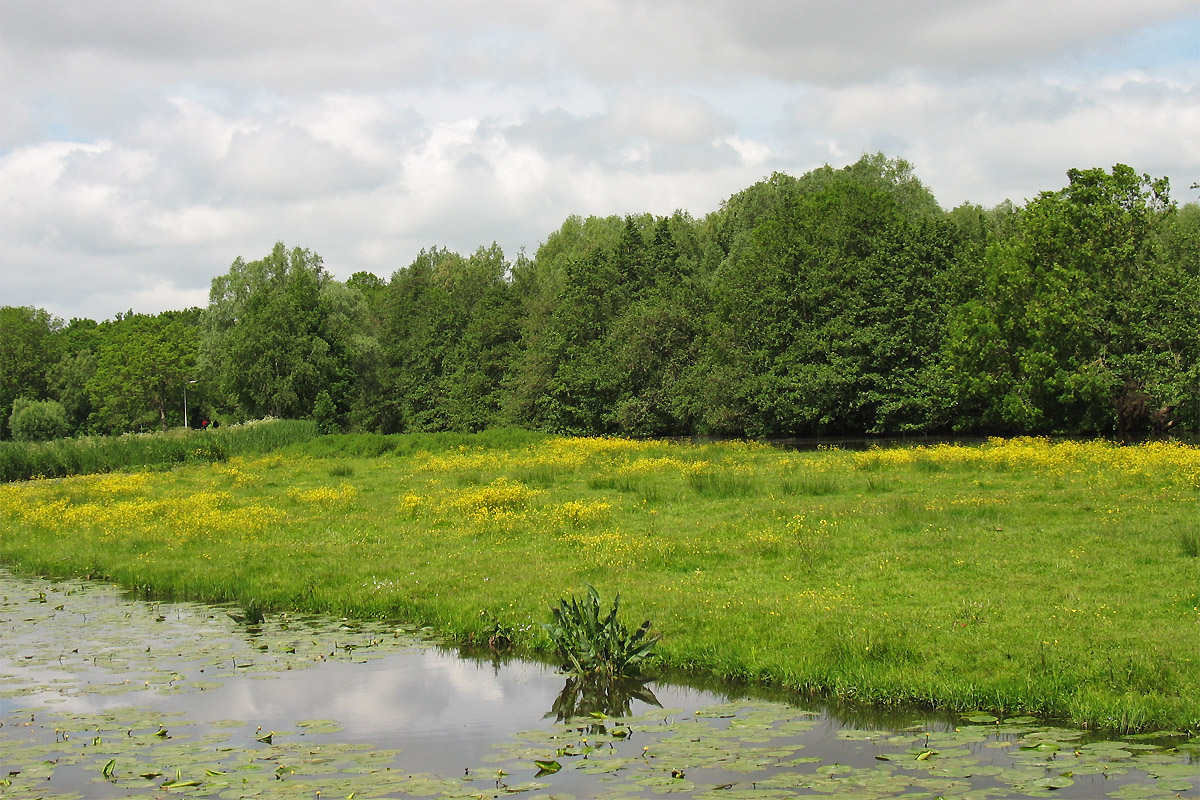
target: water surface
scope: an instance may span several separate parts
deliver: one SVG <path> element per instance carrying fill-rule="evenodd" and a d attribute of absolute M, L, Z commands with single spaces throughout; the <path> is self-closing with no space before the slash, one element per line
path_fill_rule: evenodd
<path fill-rule="evenodd" d="M 664 795 L 701 798 L 859 797 L 958 798 L 1051 796 L 1082 798 L 1167 798 L 1200 796 L 1200 743 L 1174 731 L 1110 741 L 1029 718 L 1002 719 L 983 713 L 959 719 L 911 712 L 848 712 L 654 682 L 628 701 L 626 715 L 560 718 L 565 678 L 546 665 L 520 661 L 464 658 L 412 626 L 275 615 L 251 625 L 239 610 L 188 603 L 145 603 L 107 584 L 19 579 L 0 572 L 0 797 L 407 797 L 642 798 Z"/>

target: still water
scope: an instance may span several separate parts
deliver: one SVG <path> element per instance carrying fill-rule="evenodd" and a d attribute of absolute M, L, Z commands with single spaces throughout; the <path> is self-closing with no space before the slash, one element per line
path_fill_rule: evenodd
<path fill-rule="evenodd" d="M 884 715 L 652 682 L 619 699 L 607 716 L 586 714 L 594 698 L 544 664 L 464 657 L 411 626 L 277 615 L 249 622 L 237 608 L 139 601 L 109 584 L 22 579 L 0 572 L 0 798 L 216 797 L 223 798 L 415 797 L 642 798 L 665 795 L 699 798 L 985 798 L 989 797 L 1164 798 L 1200 796 L 1200 742 L 1174 731 L 1110 741 L 1028 718 L 998 719 L 985 713 L 954 718 L 907 712 Z"/>

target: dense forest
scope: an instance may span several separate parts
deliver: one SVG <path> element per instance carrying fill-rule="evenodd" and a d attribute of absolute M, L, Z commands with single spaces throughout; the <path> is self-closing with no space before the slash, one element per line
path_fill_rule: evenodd
<path fill-rule="evenodd" d="M 471 430 L 506 425 L 577 434 L 794 436 L 920 433 L 1112 433 L 1164 424 L 1154 412 L 1168 405 L 1179 424 L 1195 428 L 1200 407 L 1200 205 L 1173 203 L 1167 185 L 1127 168 L 1069 170 L 1067 187 L 1043 192 L 1025 204 L 942 209 L 906 163 L 875 154 L 839 170 L 826 166 L 798 178 L 778 173 L 736 194 L 707 216 L 569 217 L 535 252 L 510 260 L 495 244 L 464 255 L 433 246 L 386 280 L 362 271 L 342 283 L 327 274 L 317 253 L 280 244 L 258 261 L 237 260 L 213 281 L 208 308 L 65 322 L 38 308 L 0 307 L 0 437 L 23 439 L 161 429 L 204 418 L 229 422 L 266 416 L 314 418 L 322 430 L 416 431 Z"/>

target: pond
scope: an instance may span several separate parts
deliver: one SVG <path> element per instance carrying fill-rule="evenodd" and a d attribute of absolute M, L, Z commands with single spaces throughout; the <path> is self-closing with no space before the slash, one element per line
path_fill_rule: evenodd
<path fill-rule="evenodd" d="M 0 798 L 206 797 L 237 798 L 645 798 L 663 795 L 720 800 L 820 796 L 844 798 L 975 798 L 1028 796 L 1142 798 L 1196 797 L 1200 783 L 1200 740 L 1169 731 L 1111 740 L 1027 718 L 1000 719 L 984 712 L 956 719 L 912 712 L 881 715 L 724 694 L 655 681 L 607 703 L 610 714 L 586 714 L 596 700 L 547 666 L 523 661 L 463 657 L 412 626 L 272 615 L 256 621 L 235 608 L 139 601 L 109 584 L 17 578 L 0 571 Z"/>

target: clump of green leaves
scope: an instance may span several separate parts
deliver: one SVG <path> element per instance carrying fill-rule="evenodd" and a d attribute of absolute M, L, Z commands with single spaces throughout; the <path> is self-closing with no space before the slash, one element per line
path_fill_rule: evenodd
<path fill-rule="evenodd" d="M 541 624 L 553 642 L 559 655 L 564 659 L 564 670 L 577 675 L 604 675 L 610 677 L 636 677 L 639 673 L 641 664 L 651 653 L 659 640 L 658 636 L 649 635 L 651 624 L 648 619 L 632 632 L 618 618 L 620 594 L 615 597 L 607 614 L 603 613 L 601 600 L 596 588 L 586 583 L 586 598 L 561 599 L 558 605 L 551 607 L 553 622 Z"/>
<path fill-rule="evenodd" d="M 67 436 L 71 428 L 63 406 L 55 400 L 36 401 L 18 397 L 13 403 L 13 409 L 9 422 L 12 438 L 19 442 L 34 442 L 51 440 Z"/>
<path fill-rule="evenodd" d="M 501 652 L 509 649 L 512 645 L 517 630 L 511 625 L 503 623 L 489 611 L 485 609 L 479 613 L 485 624 L 482 638 L 487 642 L 489 648 L 494 652 Z"/>

